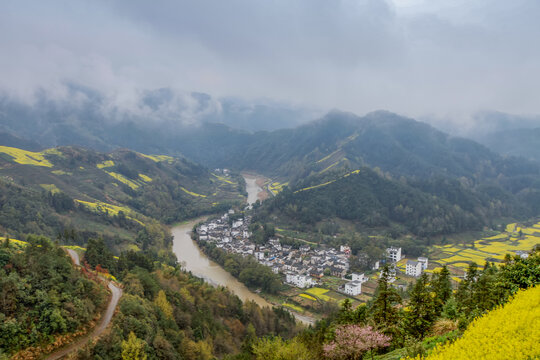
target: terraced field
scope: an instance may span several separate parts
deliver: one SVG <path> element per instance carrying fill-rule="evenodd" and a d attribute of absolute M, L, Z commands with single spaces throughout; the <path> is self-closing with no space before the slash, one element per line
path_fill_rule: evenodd
<path fill-rule="evenodd" d="M 53 165 L 44 155 L 53 155 L 63 156 L 58 150 L 54 149 L 50 149 L 40 152 L 33 152 L 11 147 L 4 146 L 0 146 L 0 154 L 8 157 L 6 158 L 18 164 L 38 166 L 49 167 L 53 167 Z"/>
<path fill-rule="evenodd" d="M 540 222 L 530 227 L 522 227 L 515 223 L 507 225 L 505 232 L 497 235 L 476 240 L 473 244 L 461 245 L 436 245 L 431 248 L 430 259 L 430 263 L 436 265 L 436 267 L 427 271 L 429 272 L 438 271 L 443 265 L 447 265 L 455 273 L 462 273 L 468 266 L 471 262 L 475 262 L 481 267 L 486 261 L 501 262 L 504 258 L 506 254 L 514 254 L 518 251 L 529 251 L 540 243 Z M 401 268 L 405 265 L 401 263 Z"/>
<path fill-rule="evenodd" d="M 277 195 L 278 193 L 282 191 L 285 186 L 288 186 L 289 182 L 282 183 L 278 182 L 273 182 L 268 184 L 268 189 L 273 195 Z"/>

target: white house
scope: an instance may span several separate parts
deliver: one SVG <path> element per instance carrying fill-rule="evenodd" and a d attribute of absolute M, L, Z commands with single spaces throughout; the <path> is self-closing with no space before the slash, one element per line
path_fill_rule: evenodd
<path fill-rule="evenodd" d="M 364 273 L 360 274 L 356 273 L 352 273 L 352 282 L 357 281 L 362 282 L 360 283 L 366 282 L 370 279 L 366 277 L 365 278 Z"/>
<path fill-rule="evenodd" d="M 286 282 L 300 288 L 310 287 L 314 285 L 315 284 L 313 280 L 310 276 L 294 274 L 295 273 L 287 273 L 286 276 Z"/>
<path fill-rule="evenodd" d="M 233 229 L 241 227 L 243 225 L 243 221 L 244 220 L 240 219 L 233 222 L 232 227 Z"/>
<path fill-rule="evenodd" d="M 362 284 L 360 281 L 352 281 L 345 284 L 345 293 L 349 295 L 355 296 L 361 294 L 361 290 Z"/>
<path fill-rule="evenodd" d="M 389 248 L 387 248 L 387 257 L 394 263 L 399 261 L 400 259 L 401 261 L 401 254 L 402 250 L 401 248 L 391 247 Z"/>
<path fill-rule="evenodd" d="M 422 263 L 418 262 L 419 261 L 408 260 L 406 266 L 406 274 L 411 276 L 418 277 L 422 272 Z"/>
<path fill-rule="evenodd" d="M 418 257 L 418 262 L 422 264 L 422 271 L 427 270 L 428 266 L 428 258 L 426 257 Z"/>

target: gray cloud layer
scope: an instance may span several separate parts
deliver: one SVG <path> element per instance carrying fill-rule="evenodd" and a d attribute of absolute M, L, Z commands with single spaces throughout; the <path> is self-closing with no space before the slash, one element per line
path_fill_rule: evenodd
<path fill-rule="evenodd" d="M 30 99 L 38 88 L 43 88 L 53 97 L 67 97 L 65 82 L 73 82 L 103 91 L 117 106 L 129 107 L 136 103 L 145 89 L 168 87 L 189 91 L 202 91 L 218 96 L 265 97 L 323 108 L 339 108 L 360 113 L 382 108 L 412 116 L 462 114 L 488 109 L 517 113 L 540 113 L 540 2 L 535 0 L 424 0 L 396 0 L 389 2 L 378 0 L 247 0 L 147 1 L 69 0 L 33 1 L 4 1 L 0 7 L 0 89 L 14 96 Z"/>

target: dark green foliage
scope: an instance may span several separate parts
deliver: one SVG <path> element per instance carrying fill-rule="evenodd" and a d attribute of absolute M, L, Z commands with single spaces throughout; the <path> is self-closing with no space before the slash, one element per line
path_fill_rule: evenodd
<path fill-rule="evenodd" d="M 410 297 L 408 305 L 408 309 L 405 316 L 404 323 L 405 328 L 408 334 L 415 338 L 423 338 L 428 332 L 436 317 L 436 309 L 434 299 L 431 295 L 431 288 L 428 284 L 429 279 L 425 272 L 416 282 L 410 292 Z"/>
<path fill-rule="evenodd" d="M 235 277 L 247 286 L 253 288 L 258 288 L 268 293 L 276 293 L 283 288 L 280 276 L 273 273 L 270 268 L 258 263 L 253 257 L 243 257 L 238 254 L 230 253 L 218 248 L 213 244 L 202 241 L 198 243 L 208 256 L 222 266 Z"/>
<path fill-rule="evenodd" d="M 83 359 L 99 356 L 103 358 L 118 358 L 121 350 L 118 344 L 127 339 L 131 331 L 149 345 L 144 349 L 149 359 L 167 358 L 174 359 L 204 359 L 205 348 L 212 354 L 219 357 L 236 354 L 242 351 L 248 357 L 250 348 L 242 345 L 253 340 L 258 336 L 276 335 L 288 338 L 295 334 L 294 319 L 286 310 L 262 308 L 251 302 L 243 303 L 223 287 L 215 288 L 177 269 L 161 269 L 151 273 L 140 268 L 136 268 L 126 276 L 126 293 L 120 302 L 119 313 L 114 319 L 114 324 L 110 336 L 102 338 L 95 346 L 87 350 Z M 173 318 L 167 318 L 157 305 L 156 298 L 159 290 L 165 290 L 167 301 L 173 308 Z M 143 290 L 141 294 L 134 284 L 139 284 Z"/>
<path fill-rule="evenodd" d="M 397 321 L 398 312 L 394 305 L 401 303 L 401 298 L 395 289 L 391 285 L 389 282 L 389 271 L 388 266 L 385 266 L 382 271 L 382 275 L 379 280 L 377 290 L 373 302 L 371 310 L 372 318 L 378 326 L 385 327 L 393 325 Z"/>
<path fill-rule="evenodd" d="M 72 210 L 75 208 L 74 202 L 72 198 L 62 192 L 55 193 L 49 192 L 48 195 L 48 201 L 49 205 L 53 207 L 57 213 L 61 213 Z"/>
<path fill-rule="evenodd" d="M 84 260 L 94 269 L 99 265 L 103 268 L 108 270 L 110 273 L 115 274 L 117 273 L 117 264 L 111 252 L 107 247 L 102 237 L 97 239 L 89 239 L 87 244 L 87 248 L 84 256 Z"/>
<path fill-rule="evenodd" d="M 442 307 L 450 298 L 452 294 L 452 286 L 450 277 L 450 273 L 446 265 L 443 266 L 440 272 L 434 274 L 431 280 L 431 286 L 435 294 L 434 303 L 435 308 L 438 312 L 442 311 Z"/>
<path fill-rule="evenodd" d="M 0 269 L 0 348 L 8 354 L 27 347 L 50 343 L 56 335 L 73 332 L 90 321 L 106 300 L 105 291 L 103 287 L 86 278 L 73 268 L 71 261 L 64 251 L 50 242 L 47 238 L 32 236 L 28 238 L 29 245 L 20 253 L 7 249 L 0 250 L 0 257 L 5 264 Z"/>
<path fill-rule="evenodd" d="M 524 259 L 518 256 L 509 257 L 498 273 L 497 286 L 504 295 L 508 296 L 514 293 L 520 289 L 523 289 L 540 284 L 540 248 L 538 247 L 528 258 Z"/>
<path fill-rule="evenodd" d="M 75 147 L 63 147 L 56 149 L 61 155 L 47 154 L 47 159 L 53 164 L 53 168 L 17 164 L 0 157 L 0 225 L 6 232 L 19 239 L 24 239 L 25 234 L 34 233 L 55 237 L 63 243 L 85 245 L 89 238 L 103 237 L 104 241 L 117 253 L 134 240 L 144 250 L 157 251 L 162 248 L 161 240 L 156 239 L 155 232 L 146 230 L 152 218 L 168 224 L 203 214 L 228 209 L 231 205 L 240 202 L 237 185 L 219 180 L 206 169 L 183 159 L 167 158 L 159 162 L 132 151 L 120 150 L 107 154 Z M 88 207 L 75 200 L 83 200 L 92 203 L 100 202 L 123 207 L 118 213 L 112 214 L 105 208 Z M 113 171 L 122 175 L 138 186 L 133 189 L 110 175 Z M 54 186 L 61 191 L 44 191 L 42 185 Z M 240 182 L 240 176 L 230 175 L 230 182 Z M 198 197 L 186 193 L 182 188 L 207 197 Z M 77 232 L 73 233 L 73 224 L 77 224 Z M 104 163 L 112 166 L 101 168 Z"/>
<path fill-rule="evenodd" d="M 476 214 L 468 212 L 446 201 L 399 182 L 383 178 L 373 171 L 367 168 L 362 168 L 358 174 L 352 174 L 325 186 L 305 191 L 295 192 L 285 190 L 262 207 L 257 217 L 264 219 L 270 214 L 274 215 L 290 224 L 297 222 L 313 224 L 326 218 L 338 217 L 342 219 L 354 221 L 366 228 L 389 227 L 394 223 L 399 224 L 409 231 L 420 236 L 426 236 L 449 233 L 477 228 L 483 222 Z M 311 186 L 319 182 L 312 179 L 307 183 L 303 183 L 298 187 Z"/>
<path fill-rule="evenodd" d="M 429 278 L 427 274 L 422 275 L 411 287 L 409 300 L 404 302 L 404 309 L 399 309 L 397 292 L 388 281 L 387 269 L 383 269 L 383 273 L 374 299 L 369 306 L 360 305 L 356 309 L 352 308 L 349 301 L 344 301 L 339 310 L 317 323 L 315 328 L 306 330 L 298 336 L 298 339 L 315 352 L 321 354 L 314 359 L 322 359 L 322 344 L 333 338 L 335 328 L 340 324 L 372 324 L 380 328 L 385 333 L 392 336 L 392 346 L 387 349 L 388 353 L 376 358 L 381 359 L 400 359 L 407 355 L 414 356 L 427 353 L 437 345 L 459 337 L 470 321 L 508 300 L 509 296 L 517 290 L 540 284 L 540 251 L 533 251 L 526 260 L 517 256 L 508 258 L 507 263 L 498 270 L 491 264 L 487 264 L 481 272 L 474 264 L 469 269 L 468 274 L 456 294 L 448 293 L 446 270 Z M 433 336 L 439 320 L 449 329 L 445 334 Z M 459 329 L 456 329 L 455 323 L 445 319 L 459 320 Z M 437 303 L 447 298 L 442 308 Z"/>
<path fill-rule="evenodd" d="M 252 233 L 251 240 L 255 243 L 261 245 L 265 244 L 269 239 L 275 235 L 275 228 L 270 224 L 251 223 L 249 229 Z"/>

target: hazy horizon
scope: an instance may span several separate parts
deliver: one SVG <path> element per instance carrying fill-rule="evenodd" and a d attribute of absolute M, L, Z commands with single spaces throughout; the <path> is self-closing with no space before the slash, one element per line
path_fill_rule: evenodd
<path fill-rule="evenodd" d="M 540 9 L 540 3 L 533 1 L 430 1 L 416 0 L 312 1 L 255 3 L 245 0 L 225 2 L 209 1 L 190 2 L 165 1 L 150 4 L 144 1 L 116 2 L 96 1 L 68 2 L 8 1 L 3 4 L 0 14 L 0 43 L 6 56 L 0 58 L 0 92 L 16 99 L 31 102 L 39 91 L 52 99 L 78 100 L 69 93 L 69 83 L 100 91 L 114 106 L 131 110 L 148 90 L 171 87 L 178 94 L 204 91 L 216 99 L 231 97 L 256 102 L 269 101 L 319 112 L 338 109 L 362 115 L 380 108 L 411 117 L 468 126 L 480 111 L 497 111 L 514 114 L 540 114 L 540 105 L 536 95 L 540 90 L 540 46 L 536 40 L 540 32 L 540 26 L 535 17 Z"/>

